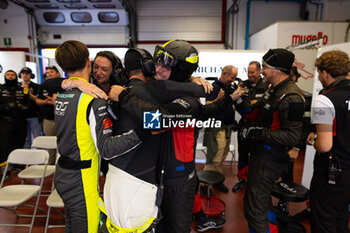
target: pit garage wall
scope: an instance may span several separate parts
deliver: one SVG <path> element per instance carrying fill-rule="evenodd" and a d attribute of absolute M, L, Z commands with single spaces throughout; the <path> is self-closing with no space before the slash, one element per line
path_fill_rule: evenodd
<path fill-rule="evenodd" d="M 29 35 L 28 18 L 26 13 L 23 8 L 17 6 L 10 1 L 7 9 L 0 9 L 0 48 L 30 48 L 30 42 L 27 36 Z M 11 45 L 5 45 L 4 41 L 8 44 L 10 39 Z"/>
<path fill-rule="evenodd" d="M 285 48 L 300 41 L 304 42 L 309 39 L 315 39 L 321 36 L 323 37 L 321 46 L 325 46 L 344 42 L 346 30 L 348 23 L 342 22 L 277 22 L 251 36 L 250 41 L 250 48 L 257 50 L 267 50 L 271 48 Z M 297 84 L 301 89 L 310 93 L 313 93 L 314 67 L 314 63 L 317 53 L 317 49 L 299 49 L 292 52 L 296 55 L 296 64 L 301 74 L 302 75 Z"/>

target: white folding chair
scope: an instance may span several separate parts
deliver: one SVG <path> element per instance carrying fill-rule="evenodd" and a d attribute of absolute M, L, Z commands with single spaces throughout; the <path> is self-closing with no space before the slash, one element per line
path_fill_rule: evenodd
<path fill-rule="evenodd" d="M 45 175 L 49 155 L 47 151 L 43 150 L 21 149 L 16 149 L 10 153 L 1 182 L 0 187 L 0 207 L 10 211 L 16 215 L 16 217 L 32 217 L 31 224 L 4 224 L 0 223 L 0 226 L 21 226 L 30 227 L 29 233 L 31 233 L 34 223 L 38 206 L 44 178 L 44 173 Z M 30 184 L 20 184 L 8 185 L 3 187 L 5 176 L 9 166 L 9 164 L 28 165 L 43 164 L 44 171 L 41 177 L 40 185 Z M 19 214 L 17 209 L 13 209 L 8 207 L 16 207 L 20 205 L 23 205 L 34 196 L 37 196 L 35 207 L 32 215 Z"/>
<path fill-rule="evenodd" d="M 32 143 L 32 148 L 41 149 L 57 149 L 57 137 L 55 136 L 39 136 L 35 138 L 34 139 Z M 33 166 L 29 166 L 20 172 L 19 171 L 18 177 L 24 180 L 27 179 L 32 179 L 39 178 L 41 177 L 43 172 L 44 172 L 44 166 L 40 165 L 37 165 Z M 55 165 L 47 165 L 47 166 L 45 174 L 45 178 L 51 176 L 55 171 Z M 52 188 L 53 190 L 53 185 Z"/>
<path fill-rule="evenodd" d="M 56 188 L 55 190 L 52 191 L 46 202 L 48 209 L 47 217 L 45 227 L 45 233 L 47 233 L 48 229 L 50 228 L 65 227 L 65 225 L 49 225 L 49 221 L 50 217 L 51 208 L 64 208 L 64 204 L 62 200 L 57 192 Z M 61 215 L 64 220 L 64 218 L 63 213 L 59 212 Z"/>

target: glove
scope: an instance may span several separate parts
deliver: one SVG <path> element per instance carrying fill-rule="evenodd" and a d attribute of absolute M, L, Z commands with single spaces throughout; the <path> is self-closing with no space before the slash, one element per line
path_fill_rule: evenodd
<path fill-rule="evenodd" d="M 261 139 L 264 127 L 245 127 L 241 130 L 240 135 L 242 139 L 254 139 L 258 140 Z"/>

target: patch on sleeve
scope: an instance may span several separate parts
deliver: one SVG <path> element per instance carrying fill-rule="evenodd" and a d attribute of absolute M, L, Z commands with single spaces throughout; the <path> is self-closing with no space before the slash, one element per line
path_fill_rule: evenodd
<path fill-rule="evenodd" d="M 302 121 L 304 112 L 304 104 L 302 103 L 290 103 L 289 105 L 288 116 L 288 120 L 293 121 Z"/>
<path fill-rule="evenodd" d="M 190 107 L 190 102 L 189 104 L 186 100 L 179 98 L 174 100 L 171 102 L 174 103 L 181 105 L 185 110 L 188 110 Z"/>

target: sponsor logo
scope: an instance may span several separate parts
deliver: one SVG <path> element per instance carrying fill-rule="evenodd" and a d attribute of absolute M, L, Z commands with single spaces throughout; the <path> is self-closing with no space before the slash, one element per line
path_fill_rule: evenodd
<path fill-rule="evenodd" d="M 103 130 L 103 133 L 104 135 L 112 132 L 112 129 L 107 129 Z"/>
<path fill-rule="evenodd" d="M 55 114 L 59 116 L 64 116 L 69 102 L 56 101 L 55 106 Z"/>
<path fill-rule="evenodd" d="M 104 116 L 108 114 L 107 112 L 104 112 L 97 115 L 100 117 Z"/>
<path fill-rule="evenodd" d="M 323 35 L 323 32 L 318 32 L 317 35 L 292 35 L 292 45 L 294 45 L 306 43 L 308 42 L 317 40 L 322 39 L 322 44 L 325 45 L 328 43 L 328 37 L 327 35 Z"/>
<path fill-rule="evenodd" d="M 280 187 L 281 186 L 285 189 L 292 193 L 297 193 L 297 190 L 291 187 L 284 183 L 280 183 Z"/>
<path fill-rule="evenodd" d="M 105 130 L 113 126 L 113 124 L 109 117 L 104 119 L 103 120 L 103 130 Z"/>
<path fill-rule="evenodd" d="M 58 97 L 63 98 L 72 98 L 76 95 L 74 94 L 64 94 L 60 93 L 58 96 Z"/>

